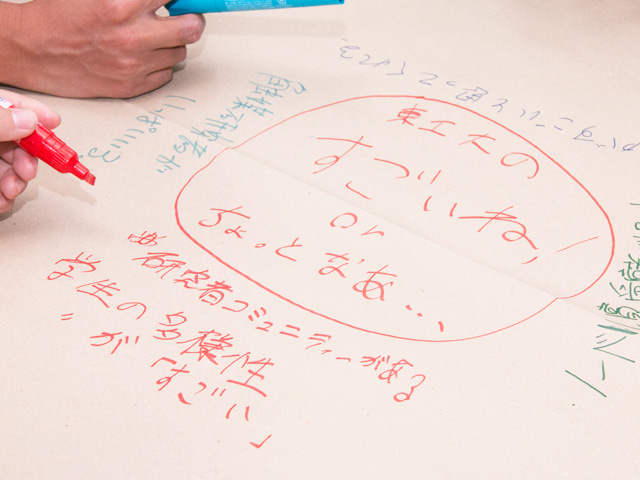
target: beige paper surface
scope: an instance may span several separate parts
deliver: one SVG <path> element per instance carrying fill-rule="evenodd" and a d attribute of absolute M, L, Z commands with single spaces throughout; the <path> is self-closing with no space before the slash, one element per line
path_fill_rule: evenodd
<path fill-rule="evenodd" d="M 36 95 L 64 116 L 57 133 L 78 151 L 98 180 L 94 188 L 44 165 L 10 215 L 1 216 L 2 255 L 0 479 L 357 479 L 590 479 L 639 477 L 640 321 L 640 132 L 637 118 L 640 8 L 632 2 L 476 2 L 347 0 L 345 6 L 209 15 L 206 33 L 169 86 L 134 100 L 71 100 Z"/>

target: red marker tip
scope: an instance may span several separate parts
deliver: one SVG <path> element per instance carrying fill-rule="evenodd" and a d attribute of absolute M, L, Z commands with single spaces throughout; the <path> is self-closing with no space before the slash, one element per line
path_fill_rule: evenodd
<path fill-rule="evenodd" d="M 89 173 L 82 179 L 93 186 L 95 183 L 96 178 L 93 174 Z"/>

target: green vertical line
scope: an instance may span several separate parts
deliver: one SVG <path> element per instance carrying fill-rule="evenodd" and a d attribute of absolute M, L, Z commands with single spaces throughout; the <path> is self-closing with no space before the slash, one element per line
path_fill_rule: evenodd
<path fill-rule="evenodd" d="M 604 382 L 605 378 L 605 371 L 604 360 L 602 360 L 602 379 Z"/>
<path fill-rule="evenodd" d="M 601 395 L 606 398 L 608 396 L 587 382 L 567 370 L 564 371 L 589 387 L 594 390 Z"/>

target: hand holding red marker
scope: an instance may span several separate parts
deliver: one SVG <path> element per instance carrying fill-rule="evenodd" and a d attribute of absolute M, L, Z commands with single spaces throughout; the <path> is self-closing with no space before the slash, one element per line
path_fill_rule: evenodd
<path fill-rule="evenodd" d="M 51 166 L 60 173 L 71 173 L 80 179 L 85 181 L 91 185 L 95 185 L 95 176 L 91 174 L 87 168 L 79 162 L 77 153 L 69 147 L 62 141 L 49 129 L 40 123 L 38 123 L 34 132 L 23 138 L 15 140 L 15 143 L 31 155 L 40 159 Z M 0 107 L 8 109 L 13 109 L 17 108 L 11 102 L 0 96 Z"/>

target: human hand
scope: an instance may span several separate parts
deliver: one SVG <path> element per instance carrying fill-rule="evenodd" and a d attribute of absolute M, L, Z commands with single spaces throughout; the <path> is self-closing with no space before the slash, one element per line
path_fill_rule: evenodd
<path fill-rule="evenodd" d="M 0 213 L 7 213 L 13 205 L 15 198 L 25 190 L 28 182 L 36 177 L 38 160 L 19 147 L 13 140 L 18 140 L 31 134 L 35 129 L 38 121 L 51 130 L 60 124 L 60 117 L 46 106 L 32 99 L 8 91 L 0 90 L 0 95 L 18 108 L 12 109 L 0 108 Z"/>
<path fill-rule="evenodd" d="M 169 0 L 34 0 L 23 4 L 0 3 L 2 7 L 3 24 L 17 26 L 4 35 L 12 35 L 0 41 L 0 67 L 5 64 L 7 71 L 0 71 L 0 82 L 26 89 L 67 97 L 105 97 L 126 98 L 136 96 L 158 88 L 172 80 L 174 66 L 186 59 L 186 46 L 199 40 L 203 32 L 205 23 L 203 16 L 194 14 L 164 18 L 155 13 Z"/>

